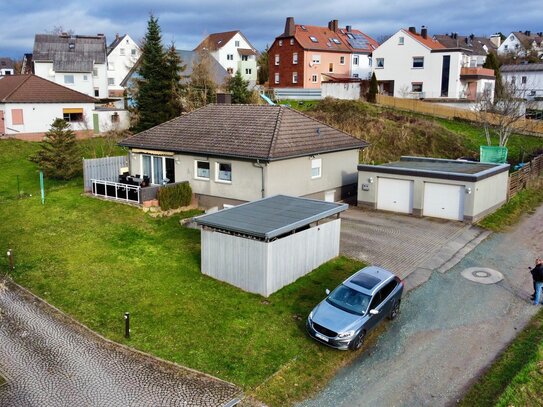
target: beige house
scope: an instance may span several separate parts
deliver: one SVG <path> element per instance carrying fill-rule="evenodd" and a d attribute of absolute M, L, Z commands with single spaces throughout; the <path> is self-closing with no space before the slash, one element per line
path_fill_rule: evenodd
<path fill-rule="evenodd" d="M 359 159 L 359 150 L 367 146 L 366 142 L 320 122 L 288 107 L 264 105 L 209 105 L 195 111 L 125 139 L 119 144 L 130 148 L 129 159 L 130 174 L 148 177 L 151 184 L 188 181 L 203 207 L 220 206 L 226 204 L 237 204 L 279 194 L 307 197 L 330 201 L 356 198 L 357 166 Z"/>

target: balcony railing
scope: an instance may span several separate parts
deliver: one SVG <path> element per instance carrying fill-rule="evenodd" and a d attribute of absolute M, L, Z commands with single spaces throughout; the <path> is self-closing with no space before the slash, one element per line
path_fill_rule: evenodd
<path fill-rule="evenodd" d="M 464 67 L 462 68 L 461 69 L 460 76 L 463 77 L 463 76 L 476 77 L 482 76 L 487 77 L 495 77 L 494 70 L 486 68 L 478 67 Z"/>
<path fill-rule="evenodd" d="M 92 194 L 96 196 L 106 197 L 105 198 L 137 203 L 141 203 L 140 199 L 141 189 L 143 189 L 139 186 L 130 185 L 121 183 L 102 180 L 93 179 L 91 180 L 92 186 Z"/>

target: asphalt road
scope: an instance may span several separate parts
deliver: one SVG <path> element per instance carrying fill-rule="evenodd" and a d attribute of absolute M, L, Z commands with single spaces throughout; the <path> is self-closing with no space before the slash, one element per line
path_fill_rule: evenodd
<path fill-rule="evenodd" d="M 409 293 L 404 299 L 401 316 L 389 325 L 376 344 L 365 350 L 355 362 L 344 369 L 314 398 L 301 404 L 305 406 L 441 406 L 454 404 L 468 387 L 471 380 L 477 376 L 515 336 L 538 309 L 527 300 L 532 291 L 531 277 L 527 269 L 537 255 L 543 254 L 543 206 L 533 215 L 526 218 L 516 229 L 504 234 L 494 234 L 478 246 L 454 267 L 444 274 L 434 272 L 429 281 Z M 466 280 L 459 273 L 469 267 L 485 267 L 500 271 L 505 279 L 496 284 L 486 285 Z"/>

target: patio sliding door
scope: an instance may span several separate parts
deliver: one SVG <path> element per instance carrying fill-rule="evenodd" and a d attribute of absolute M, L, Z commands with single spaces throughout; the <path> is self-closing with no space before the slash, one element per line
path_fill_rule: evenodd
<path fill-rule="evenodd" d="M 142 155 L 142 171 L 141 176 L 143 177 L 145 176 L 151 178 L 151 156 L 149 155 Z"/>
<path fill-rule="evenodd" d="M 153 161 L 153 165 L 152 174 L 153 172 L 152 183 L 155 184 L 162 184 L 164 179 L 164 170 L 163 165 L 164 161 L 163 158 L 165 157 L 158 156 L 154 156 L 152 157 Z"/>

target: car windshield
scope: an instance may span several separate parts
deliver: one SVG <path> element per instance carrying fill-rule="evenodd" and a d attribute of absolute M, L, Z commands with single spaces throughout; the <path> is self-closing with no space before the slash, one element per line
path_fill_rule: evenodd
<path fill-rule="evenodd" d="M 339 285 L 326 299 L 327 302 L 347 312 L 359 315 L 363 315 L 369 305 L 370 297 L 362 293 L 344 285 Z"/>

